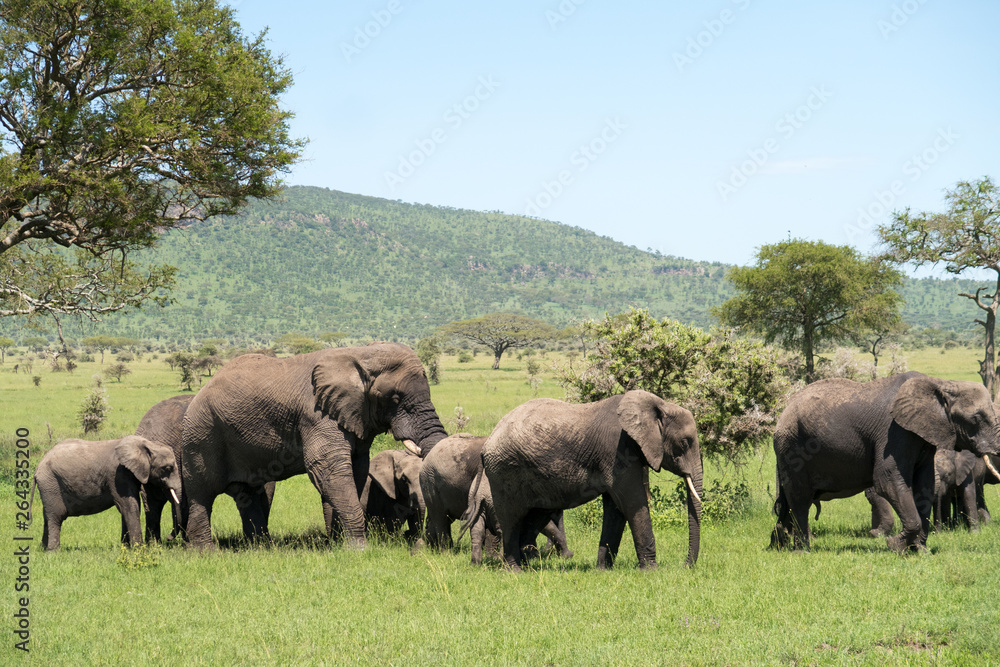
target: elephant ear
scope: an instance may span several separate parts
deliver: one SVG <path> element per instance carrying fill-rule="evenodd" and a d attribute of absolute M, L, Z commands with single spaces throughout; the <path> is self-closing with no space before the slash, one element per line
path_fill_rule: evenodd
<path fill-rule="evenodd" d="M 640 390 L 634 390 L 625 393 L 620 401 L 617 413 L 621 427 L 639 446 L 650 467 L 655 471 L 659 472 L 662 466 L 665 453 L 664 440 L 667 426 L 672 419 L 669 409 L 669 404 L 651 393 Z"/>
<path fill-rule="evenodd" d="M 891 408 L 891 416 L 903 428 L 913 433 L 939 449 L 955 449 L 956 432 L 949 415 L 948 408 L 950 401 L 941 381 L 930 377 L 924 376 L 912 378 L 903 383 L 896 395 Z"/>
<path fill-rule="evenodd" d="M 353 355 L 337 350 L 330 350 L 314 367 L 312 373 L 312 385 L 317 408 L 326 415 L 336 420 L 341 427 L 362 439 L 367 439 L 368 435 L 364 413 L 372 378 Z"/>
<path fill-rule="evenodd" d="M 389 456 L 378 455 L 371 460 L 369 470 L 369 476 L 385 493 L 392 500 L 396 501 L 395 469 L 393 457 Z"/>
<path fill-rule="evenodd" d="M 150 472 L 150 453 L 145 439 L 137 436 L 130 436 L 121 440 L 115 447 L 115 454 L 120 464 L 126 468 L 143 484 L 148 483 Z"/>

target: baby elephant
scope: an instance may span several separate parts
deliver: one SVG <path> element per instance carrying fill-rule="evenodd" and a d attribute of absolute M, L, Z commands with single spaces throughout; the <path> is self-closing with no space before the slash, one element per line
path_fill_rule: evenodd
<path fill-rule="evenodd" d="M 420 537 L 423 527 L 425 508 L 419 481 L 422 459 L 406 450 L 384 450 L 371 459 L 368 476 L 360 498 L 365 513 L 367 529 L 382 530 L 391 535 L 399 533 L 404 523 L 408 526 L 403 535 L 406 540 L 413 542 Z"/>
<path fill-rule="evenodd" d="M 163 487 L 179 505 L 181 478 L 170 447 L 133 435 L 116 440 L 102 441 L 65 440 L 53 447 L 40 461 L 34 477 L 42 501 L 45 522 L 42 541 L 46 550 L 58 550 L 61 526 L 66 517 L 95 514 L 116 506 L 122 516 L 122 541 L 135 545 L 143 541 L 140 526 L 140 487 L 145 484 Z"/>

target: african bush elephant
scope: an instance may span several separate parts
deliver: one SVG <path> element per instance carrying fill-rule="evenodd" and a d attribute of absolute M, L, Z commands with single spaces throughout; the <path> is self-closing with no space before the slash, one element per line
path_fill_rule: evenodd
<path fill-rule="evenodd" d="M 200 549 L 212 546 L 211 513 L 214 498 L 238 485 L 258 486 L 306 472 L 322 497 L 327 534 L 337 539 L 345 535 L 349 546 L 362 548 L 366 545 L 363 510 L 359 498 L 368 477 L 370 447 L 375 436 L 388 431 L 410 449 L 426 455 L 446 434 L 431 402 L 429 385 L 420 361 L 410 348 L 396 343 L 375 343 L 364 347 L 328 349 L 281 359 L 254 354 L 237 357 L 217 372 L 192 401 L 185 415 L 182 454 L 182 472 L 186 495 L 188 540 Z M 259 529 L 265 522 L 263 516 L 249 516 L 250 525 Z"/>
<path fill-rule="evenodd" d="M 389 534 L 397 534 L 406 522 L 407 528 L 403 537 L 412 542 L 419 538 L 422 532 L 425 512 L 424 501 L 419 481 L 423 459 L 407 450 L 385 450 L 373 457 L 369 465 L 369 475 L 360 498 L 365 515 L 367 530 L 382 530 Z"/>
<path fill-rule="evenodd" d="M 889 547 L 899 552 L 925 548 L 934 491 L 934 454 L 937 449 L 968 449 L 978 456 L 998 452 L 998 422 L 987 390 L 979 383 L 943 380 L 912 372 L 864 383 L 841 379 L 823 380 L 809 385 L 792 397 L 777 423 L 773 444 L 777 458 L 777 497 L 774 510 L 779 519 L 772 534 L 772 546 L 784 546 L 792 534 L 796 548 L 808 548 L 808 508 L 814 501 L 850 497 L 870 487 L 886 498 L 902 521 L 902 532 L 887 539 Z"/>
<path fill-rule="evenodd" d="M 686 479 L 688 487 L 689 548 L 687 564 L 692 566 L 697 560 L 700 542 L 702 463 L 695 422 L 689 411 L 644 391 L 636 390 L 588 404 L 571 404 L 552 399 L 533 399 L 513 410 L 500 421 L 483 448 L 482 457 L 502 535 L 505 562 L 512 570 L 519 570 L 524 560 L 523 547 L 549 519 L 551 511 L 572 508 L 603 495 L 604 515 L 598 554 L 598 568 L 613 567 L 626 521 L 631 529 L 640 567 L 656 567 L 655 544 L 647 497 L 648 466 L 657 472 L 663 467 Z"/>
<path fill-rule="evenodd" d="M 134 545 L 141 543 L 140 516 L 140 486 L 160 487 L 179 504 L 181 477 L 169 447 L 134 434 L 121 439 L 104 441 L 65 440 L 53 447 L 41 460 L 35 473 L 32 497 L 37 486 L 43 507 L 44 523 L 42 542 L 45 550 L 57 550 L 60 545 L 61 525 L 67 517 L 96 514 L 116 506 L 122 517 L 122 542 Z"/>
<path fill-rule="evenodd" d="M 973 475 L 976 464 L 980 459 L 968 451 L 939 450 L 935 455 L 934 529 L 940 531 L 943 524 L 953 527 L 963 518 L 967 523 L 970 530 L 975 531 L 979 529 L 975 484 Z"/>
<path fill-rule="evenodd" d="M 427 509 L 425 539 L 428 545 L 445 550 L 453 547 L 451 524 L 465 514 L 471 501 L 476 508 L 486 509 L 485 503 L 473 502 L 470 493 L 483 468 L 481 453 L 487 437 L 461 433 L 447 437 L 438 443 L 434 450 L 425 458 L 420 480 Z M 483 546 L 488 543 L 495 548 L 500 530 L 493 515 L 478 517 L 472 528 L 472 563 L 481 563 Z M 548 544 L 552 546 L 565 558 L 572 557 L 572 552 L 567 549 L 560 511 L 558 524 L 548 523 L 541 531 L 548 539 Z M 492 502 L 487 481 L 482 487 L 481 501 L 488 502 L 492 511 Z"/>
<path fill-rule="evenodd" d="M 989 456 L 990 465 L 988 466 L 986 460 L 982 459 L 978 460 L 973 474 L 976 491 L 976 498 L 978 518 L 981 523 L 986 523 L 991 521 L 991 516 L 988 510 L 985 499 L 985 484 L 1000 484 L 1000 474 L 997 472 L 1000 467 L 1000 456 Z"/>
<path fill-rule="evenodd" d="M 174 453 L 176 464 L 180 470 L 183 433 L 183 417 L 195 394 L 182 394 L 160 401 L 146 412 L 136 429 L 136 434 L 168 446 Z M 243 521 L 244 535 L 250 539 L 255 533 L 249 518 L 263 516 L 264 524 L 261 532 L 266 536 L 267 528 L 266 523 L 274 493 L 275 482 L 266 483 L 263 488 L 250 486 L 234 487 L 232 494 Z M 146 541 L 161 539 L 160 523 L 163 508 L 170 498 L 156 485 L 143 488 L 147 500 L 145 535 Z M 182 536 L 182 530 L 178 520 L 178 513 L 173 514 L 173 530 L 169 539 Z"/>
<path fill-rule="evenodd" d="M 482 471 L 477 476 L 469 492 L 469 502 L 462 530 L 459 535 L 459 540 L 467 529 L 470 533 L 471 545 L 471 564 L 478 565 L 482 563 L 484 547 L 488 551 L 497 550 L 498 536 L 502 538 L 502 530 L 496 517 L 490 482 Z M 566 541 L 563 510 L 553 510 L 539 520 L 543 525 L 538 531 L 531 533 L 522 533 L 519 548 L 524 558 L 541 555 L 535 541 L 539 533 L 547 537 L 546 551 L 553 549 L 563 558 L 572 558 L 573 554 L 569 549 Z"/>
<path fill-rule="evenodd" d="M 940 531 L 943 525 L 954 528 L 960 517 L 964 517 L 972 531 L 978 530 L 978 517 L 976 511 L 974 472 L 977 462 L 985 468 L 985 464 L 969 451 L 939 450 L 934 453 L 934 480 L 933 515 L 935 531 Z M 894 524 L 894 516 L 891 506 L 887 500 L 875 492 L 874 487 L 865 490 L 865 494 L 872 506 L 872 525 L 871 536 L 876 537 L 890 534 Z"/>

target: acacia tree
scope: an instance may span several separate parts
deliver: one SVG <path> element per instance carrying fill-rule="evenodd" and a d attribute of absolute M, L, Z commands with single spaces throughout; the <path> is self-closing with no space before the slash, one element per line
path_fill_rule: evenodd
<path fill-rule="evenodd" d="M 15 344 L 14 340 L 4 336 L 0 336 L 0 364 L 3 364 L 5 361 L 5 357 L 7 350 Z"/>
<path fill-rule="evenodd" d="M 0 6 L 0 316 L 77 314 L 92 317 L 138 305 L 149 298 L 163 305 L 176 272 L 169 266 L 140 266 L 131 259 L 136 251 L 154 245 L 163 230 L 194 220 L 235 212 L 251 198 L 273 198 L 280 190 L 279 176 L 297 157 L 303 145 L 288 136 L 290 113 L 279 108 L 278 98 L 291 82 L 289 71 L 264 47 L 264 35 L 244 37 L 231 9 L 207 0 L 5 0 Z"/>
<path fill-rule="evenodd" d="M 1000 306 L 1000 191 L 989 176 L 976 181 L 961 181 L 951 190 L 946 192 L 947 211 L 943 213 L 927 213 L 912 214 L 909 208 L 893 214 L 892 222 L 877 229 L 886 250 L 884 257 L 899 263 L 910 262 L 917 266 L 944 263 L 946 271 L 957 275 L 968 269 L 990 269 L 998 276 L 990 294 L 988 286 L 980 286 L 975 293 L 962 293 L 958 295 L 972 300 L 983 313 L 982 319 L 974 320 L 984 327 L 984 359 L 980 363 L 980 375 L 984 384 L 995 399 L 1000 390 L 995 347 L 995 332 L 997 311 Z"/>
<path fill-rule="evenodd" d="M 723 323 L 762 335 L 767 342 L 778 342 L 787 349 L 802 351 L 805 362 L 805 380 L 811 383 L 815 378 L 815 348 L 822 343 L 849 340 L 860 344 L 867 332 L 896 324 L 900 320 L 899 312 L 903 297 L 894 289 L 902 284 L 903 275 L 888 263 L 878 258 L 864 258 L 852 247 L 794 239 L 759 247 L 755 266 L 732 268 L 726 275 L 738 293 L 718 308 L 715 312 Z"/>
<path fill-rule="evenodd" d="M 504 312 L 491 314 L 477 318 L 453 322 L 438 328 L 438 333 L 444 336 L 451 336 L 465 338 L 485 346 L 494 353 L 493 370 L 498 369 L 502 353 L 509 349 L 527 347 L 542 341 L 554 338 L 557 334 L 556 329 L 545 322 L 522 315 Z"/>

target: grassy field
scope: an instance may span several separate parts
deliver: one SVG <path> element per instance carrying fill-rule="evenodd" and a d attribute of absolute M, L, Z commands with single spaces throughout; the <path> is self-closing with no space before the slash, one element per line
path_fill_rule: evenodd
<path fill-rule="evenodd" d="M 504 572 L 495 561 L 480 569 L 470 566 L 467 542 L 459 553 L 412 552 L 405 544 L 381 539 L 363 553 L 328 547 L 321 537 L 322 516 L 317 494 L 304 475 L 279 483 L 271 518 L 274 546 L 248 548 L 238 544 L 239 521 L 232 500 L 220 497 L 213 518 L 218 537 L 233 547 L 202 555 L 173 544 L 124 555 L 116 543 L 120 522 L 116 512 L 67 520 L 60 553 L 39 553 L 40 520 L 27 533 L 34 536 L 30 567 L 31 659 L 40 664 L 434 664 L 983 664 L 1000 662 L 1000 607 L 996 604 L 1000 549 L 1000 525 L 993 523 L 974 535 L 959 530 L 930 536 L 928 554 L 901 558 L 887 551 L 884 541 L 867 538 L 868 507 L 862 496 L 824 504 L 811 554 L 768 551 L 775 458 L 768 450 L 745 471 L 754 491 L 753 511 L 745 517 L 704 526 L 701 557 L 695 569 L 683 569 L 687 535 L 684 527 L 657 530 L 658 570 L 640 572 L 627 536 L 615 571 L 595 571 L 598 531 L 587 527 L 578 510 L 567 513 L 567 532 L 574 559 L 547 558 L 520 576 Z M 29 377 L 0 370 L 0 400 L 3 406 L 1 499 L 5 556 L 0 558 L 4 639 L 0 659 L 4 665 L 26 662 L 11 631 L 19 595 L 13 589 L 18 566 L 12 549 L 14 502 L 10 465 L 14 428 L 31 429 L 33 467 L 52 441 L 81 435 L 75 414 L 100 364 L 84 362 L 73 375 L 36 370 L 43 380 L 36 388 Z M 482 355 L 468 365 L 446 358 L 442 383 L 432 388 L 435 404 L 450 433 L 456 431 L 455 408 L 461 405 L 472 433 L 486 434 L 505 412 L 537 394 L 528 383 L 524 362 L 505 358 L 500 371 L 489 371 L 490 359 Z M 150 404 L 179 392 L 176 375 L 160 361 L 140 361 L 123 383 L 107 382 L 112 412 L 100 438 L 130 433 Z M 926 349 L 910 356 L 910 368 L 950 378 L 976 379 L 976 353 L 957 347 L 944 353 Z M 551 371 L 544 371 L 537 395 L 559 397 L 563 394 Z M 705 484 L 733 472 L 708 466 Z M 655 482 L 671 485 L 676 481 L 669 473 L 653 474 Z M 988 501 L 1000 509 L 997 487 L 990 487 Z M 380 438 L 375 448 L 393 446 L 389 438 Z"/>

